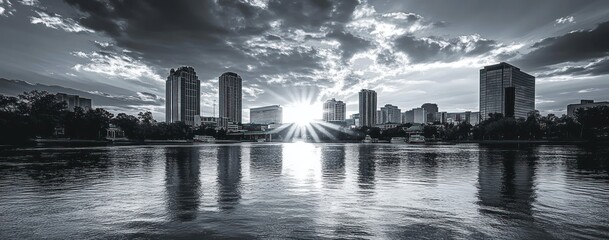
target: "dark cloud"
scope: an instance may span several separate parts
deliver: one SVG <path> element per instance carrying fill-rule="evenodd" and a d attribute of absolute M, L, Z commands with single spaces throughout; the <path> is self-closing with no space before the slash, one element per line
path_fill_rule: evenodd
<path fill-rule="evenodd" d="M 341 45 L 342 54 L 343 60 L 348 60 L 356 53 L 371 46 L 370 42 L 364 39 L 358 37 L 348 32 L 346 32 L 342 29 L 337 29 L 327 34 L 326 37 L 336 39 Z"/>
<path fill-rule="evenodd" d="M 437 61 L 448 62 L 460 59 L 465 56 L 474 56 L 484 54 L 496 48 L 498 44 L 493 40 L 483 39 L 476 36 L 472 37 L 466 37 L 446 39 L 434 36 L 430 37 L 426 39 L 418 38 L 412 35 L 403 35 L 395 40 L 395 45 L 398 51 L 402 51 L 408 55 L 411 61 L 416 63 L 425 62 L 432 62 Z"/>
<path fill-rule="evenodd" d="M 609 56 L 609 22 L 604 22 L 590 30 L 583 30 L 571 32 L 560 36 L 543 39 L 532 46 L 532 51 L 524 55 L 514 62 L 520 65 L 529 68 L 537 68 L 549 66 L 557 64 L 573 62 L 587 61 Z"/>
<path fill-rule="evenodd" d="M 609 59 L 603 59 L 603 60 L 596 62 L 590 64 L 585 66 L 569 66 L 561 68 L 551 71 L 539 74 L 538 76 L 541 77 L 564 76 L 563 75 L 571 76 L 580 75 L 594 75 L 592 76 L 609 74 Z"/>
<path fill-rule="evenodd" d="M 293 33 L 299 29 L 305 32 L 319 33 L 328 32 L 341 43 L 341 49 L 345 57 L 351 56 L 359 49 L 367 45 L 366 41 L 342 31 L 342 26 L 351 19 L 352 13 L 359 2 L 355 0 L 343 1 L 316 0 L 298 1 L 286 1 L 270 0 L 266 7 L 254 6 L 242 1 L 232 0 L 215 1 L 211 0 L 199 1 L 178 0 L 174 1 L 129 1 L 111 0 L 103 2 L 94 0 L 89 1 L 65 0 L 82 13 L 80 24 L 95 31 L 104 33 L 112 38 L 118 47 L 130 50 L 128 55 L 166 69 L 180 65 L 191 65 L 197 69 L 201 79 L 212 79 L 228 68 L 238 71 L 246 79 L 253 79 L 265 74 L 273 74 L 279 72 L 293 72 L 305 74 L 322 68 L 321 61 L 315 49 L 302 49 L 295 43 L 290 34 L 286 36 L 274 33 Z M 252 46 L 251 40 L 261 36 L 267 41 L 279 41 L 291 44 L 290 49 L 261 46 Z"/>

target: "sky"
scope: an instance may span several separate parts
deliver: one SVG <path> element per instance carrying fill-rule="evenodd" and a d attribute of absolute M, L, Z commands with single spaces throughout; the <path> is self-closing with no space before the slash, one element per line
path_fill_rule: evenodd
<path fill-rule="evenodd" d="M 311 104 L 321 117 L 321 102 L 333 98 L 347 102 L 347 114 L 357 113 L 358 93 L 361 89 L 377 90 L 379 108 L 386 104 L 398 105 L 404 112 L 428 102 L 437 103 L 441 111 L 478 111 L 479 71 L 483 66 L 505 61 L 536 77 L 536 108 L 543 114 L 554 113 L 559 115 L 565 113 L 567 104 L 576 103 L 581 99 L 609 100 L 609 0 L 526 0 L 492 1 L 476 0 L 448 1 L 304 0 L 295 1 L 261 0 L 124 1 L 118 0 L 0 0 L 0 78 L 23 80 L 32 83 L 63 86 L 111 98 L 123 99 L 118 105 L 99 106 L 114 112 L 152 111 L 156 119 L 164 120 L 164 83 L 172 67 L 193 66 L 201 82 L 201 111 L 204 116 L 212 116 L 214 103 L 218 98 L 218 76 L 227 71 L 238 73 L 243 79 L 243 108 L 244 123 L 249 121 L 249 108 L 277 104 L 287 107 Z"/>

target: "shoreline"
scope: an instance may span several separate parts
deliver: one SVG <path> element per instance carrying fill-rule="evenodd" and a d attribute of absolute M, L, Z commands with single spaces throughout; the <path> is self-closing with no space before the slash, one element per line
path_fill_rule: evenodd
<path fill-rule="evenodd" d="M 143 146 L 166 145 L 193 146 L 215 144 L 233 144 L 250 143 L 254 144 L 283 143 L 292 143 L 290 142 L 261 142 L 261 143 L 249 141 L 227 140 L 217 140 L 212 143 L 197 142 L 190 140 L 122 140 L 118 141 L 100 140 L 57 139 L 37 139 L 27 143 L 17 144 L 0 144 L 0 149 L 27 147 L 39 148 L 86 147 L 97 147 L 104 146 L 108 147 L 117 146 Z M 535 144 L 558 145 L 571 145 L 594 144 L 609 144 L 609 141 L 596 141 L 574 140 L 467 140 L 465 141 L 440 141 L 415 144 L 408 143 L 391 145 L 448 145 L 471 144 L 491 145 L 514 144 Z M 370 143 L 364 143 L 357 141 L 336 141 L 332 142 L 316 142 L 323 144 L 359 143 L 364 144 L 392 144 L 388 142 Z"/>

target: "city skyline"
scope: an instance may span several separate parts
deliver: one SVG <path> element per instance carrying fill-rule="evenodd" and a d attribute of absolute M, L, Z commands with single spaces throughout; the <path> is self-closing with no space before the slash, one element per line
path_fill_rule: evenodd
<path fill-rule="evenodd" d="M 566 105 L 584 99 L 607 100 L 605 93 L 609 87 L 606 73 L 609 31 L 609 3 L 605 1 L 537 1 L 547 11 L 534 13 L 529 1 L 515 1 L 489 6 L 480 1 L 438 4 L 415 1 L 394 2 L 372 1 L 352 1 L 320 4 L 310 1 L 292 3 L 271 1 L 232 3 L 185 1 L 162 3 L 109 3 L 100 5 L 98 1 L 12 1 L 0 2 L 0 25 L 6 34 L 1 40 L 3 61 L 0 65 L 1 78 L 21 80 L 34 84 L 57 85 L 76 89 L 108 99 L 103 106 L 113 112 L 149 110 L 159 119 L 164 119 L 165 107 L 164 78 L 172 67 L 187 65 L 197 69 L 202 89 L 201 104 L 202 115 L 211 115 L 218 88 L 217 76 L 227 71 L 237 72 L 245 79 L 243 87 L 242 122 L 249 122 L 248 109 L 252 107 L 278 104 L 286 107 L 302 99 L 296 92 L 312 93 L 308 100 L 321 106 L 324 100 L 334 97 L 346 102 L 347 116 L 356 113 L 359 89 L 372 89 L 379 93 L 378 103 L 390 103 L 405 110 L 418 107 L 425 102 L 435 102 L 448 112 L 478 111 L 478 88 L 462 87 L 478 84 L 478 69 L 504 60 L 537 77 L 536 107 L 542 114 L 551 113 L 566 114 Z M 204 9 L 176 18 L 168 18 L 162 11 L 186 9 Z M 219 18 L 229 12 L 235 21 Z M 147 17 L 160 20 L 149 22 Z"/>

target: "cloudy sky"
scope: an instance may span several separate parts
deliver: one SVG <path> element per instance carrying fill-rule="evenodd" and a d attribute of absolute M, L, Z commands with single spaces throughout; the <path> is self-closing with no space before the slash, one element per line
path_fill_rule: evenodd
<path fill-rule="evenodd" d="M 347 1 L 306 0 L 290 1 L 266 0 L 167 1 L 75 0 L 0 0 L 0 77 L 50 85 L 59 85 L 109 97 L 138 100 L 124 105 L 102 106 L 114 111 L 151 110 L 157 119 L 164 119 L 164 82 L 170 69 L 185 65 L 194 66 L 202 83 L 202 115 L 211 115 L 213 102 L 217 97 L 217 78 L 225 71 L 237 72 L 244 80 L 244 122 L 248 120 L 248 108 L 273 104 L 288 106 L 297 102 L 310 101 L 316 104 L 332 97 L 345 101 L 349 115 L 357 111 L 357 92 L 363 88 L 377 90 L 379 106 L 389 103 L 407 110 L 428 102 L 436 102 L 442 111 L 478 110 L 479 69 L 485 65 L 506 61 L 537 77 L 536 108 L 543 113 L 564 113 L 567 105 L 583 99 L 609 100 L 609 1 L 569 0 L 521 0 L 499 1 L 471 0 L 451 1 L 377 1 L 373 0 Z"/>

